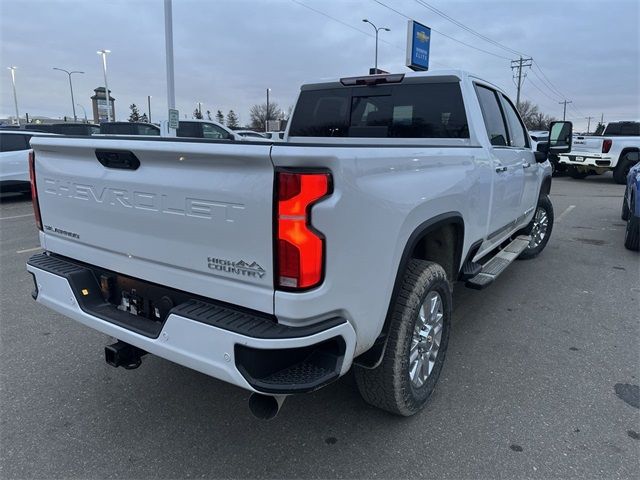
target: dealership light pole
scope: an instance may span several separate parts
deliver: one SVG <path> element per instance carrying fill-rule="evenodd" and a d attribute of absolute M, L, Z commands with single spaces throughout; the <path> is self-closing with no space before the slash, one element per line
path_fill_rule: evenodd
<path fill-rule="evenodd" d="M 374 28 L 375 32 L 375 66 L 374 66 L 376 75 L 378 72 L 378 41 L 379 31 L 381 30 L 389 32 L 390 30 L 389 28 L 383 27 L 378 27 L 370 21 L 366 19 L 361 20 L 366 23 L 369 23 Z"/>
<path fill-rule="evenodd" d="M 68 75 L 69 82 L 71 95 L 72 108 L 73 112 L 74 121 L 77 122 L 77 118 L 76 114 L 74 97 L 71 77 L 73 73 L 80 74 L 84 74 L 84 72 L 82 71 L 70 71 L 63 69 L 55 67 L 52 68 L 55 70 L 62 71 Z"/>
<path fill-rule="evenodd" d="M 20 126 L 20 120 L 18 106 L 16 90 L 15 77 L 15 70 L 18 68 L 16 66 L 12 66 L 7 68 L 11 71 L 12 82 L 14 101 L 16 117 L 17 125 Z"/>
<path fill-rule="evenodd" d="M 103 49 L 98 51 L 97 50 L 97 54 L 102 56 L 103 70 L 105 86 L 105 90 L 107 113 L 107 121 L 115 121 L 115 117 L 112 113 L 110 98 L 107 79 L 107 72 L 106 57 L 108 53 L 111 53 L 110 50 Z"/>
<path fill-rule="evenodd" d="M 268 132 L 268 123 L 270 115 L 269 114 L 269 94 L 271 90 L 272 89 L 268 88 L 266 90 L 266 104 L 265 123 L 265 132 Z"/>
<path fill-rule="evenodd" d="M 167 102 L 169 113 L 173 110 L 175 110 L 175 95 L 174 72 L 173 43 L 172 14 L 172 5 L 171 0 L 164 0 L 165 34 L 165 51 L 167 86 Z M 172 128 L 168 128 L 168 136 L 176 136 L 176 129 Z"/>
<path fill-rule="evenodd" d="M 148 122 L 151 123 L 151 100 L 152 96 L 150 95 L 148 95 Z"/>

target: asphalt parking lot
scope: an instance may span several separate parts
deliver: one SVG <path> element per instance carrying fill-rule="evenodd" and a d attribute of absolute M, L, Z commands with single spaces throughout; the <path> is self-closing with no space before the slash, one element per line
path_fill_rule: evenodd
<path fill-rule="evenodd" d="M 0 204 L 1 478 L 185 478 L 190 477 L 301 478 L 639 478 L 640 414 L 637 389 L 640 382 L 640 256 L 623 248 L 624 224 L 619 218 L 623 188 L 606 175 L 579 180 L 555 178 L 552 189 L 556 220 L 550 243 L 539 258 L 514 263 L 489 289 L 480 292 L 458 287 L 454 295 L 455 307 L 451 342 L 441 380 L 426 410 L 411 418 L 398 418 L 368 406 L 360 399 L 351 374 L 315 393 L 287 399 L 279 416 L 268 423 L 254 419 L 246 406 L 249 393 L 156 357 L 147 357 L 139 369 L 131 371 L 111 368 L 103 361 L 103 348 L 111 339 L 50 311 L 30 300 L 32 282 L 23 265 L 38 246 L 30 202 L 20 197 L 4 197 Z"/>

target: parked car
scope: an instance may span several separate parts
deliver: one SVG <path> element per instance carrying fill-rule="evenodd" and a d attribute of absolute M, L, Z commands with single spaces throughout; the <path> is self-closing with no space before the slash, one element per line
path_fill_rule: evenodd
<path fill-rule="evenodd" d="M 545 130 L 537 130 L 533 131 L 529 131 L 529 134 L 532 141 L 532 149 L 535 150 L 538 142 L 544 142 L 548 141 L 549 135 L 549 131 Z"/>
<path fill-rule="evenodd" d="M 266 132 L 265 134 L 266 138 L 268 138 L 276 141 L 281 140 L 284 138 L 284 132 L 280 131 L 274 131 L 270 132 Z"/>
<path fill-rule="evenodd" d="M 624 244 L 627 249 L 638 251 L 640 248 L 640 198 L 637 196 L 640 191 L 640 162 L 631 168 L 627 177 L 627 182 L 623 200 L 621 217 L 626 223 Z"/>
<path fill-rule="evenodd" d="M 0 130 L 0 192 L 4 193 L 9 192 L 15 192 L 26 193 L 30 191 L 30 185 L 28 156 L 31 149 L 30 144 L 30 140 L 36 133 L 27 131 L 14 129 L 8 130 Z"/>
<path fill-rule="evenodd" d="M 571 151 L 571 122 L 552 122 L 549 141 L 531 149 L 529 136 L 515 106 L 504 91 L 479 77 L 456 70 L 341 78 L 302 86 L 284 142 L 220 142 L 210 138 L 196 141 L 136 138 L 39 138 L 33 142 L 36 219 L 45 253 L 30 257 L 27 268 L 34 278 L 34 300 L 120 341 L 105 349 L 108 364 L 135 369 L 149 352 L 251 391 L 250 407 L 255 415 L 268 419 L 276 414 L 285 396 L 313 391 L 339 378 L 354 366 L 357 385 L 366 402 L 399 415 L 413 415 L 427 403 L 442 369 L 451 331 L 452 289 L 457 280 L 474 289 L 487 288 L 516 258 L 529 259 L 542 253 L 553 230 L 554 213 L 550 198 L 551 172 L 547 154 Z M 179 122 L 186 126 L 203 128 L 207 122 Z"/>
<path fill-rule="evenodd" d="M 178 125 L 177 134 L 178 137 L 198 138 L 204 138 L 222 140 L 242 140 L 241 136 L 236 134 L 232 130 L 225 126 L 216 122 L 205 120 L 181 120 Z"/>
<path fill-rule="evenodd" d="M 157 136 L 160 135 L 160 127 L 146 122 L 105 122 L 100 124 L 100 134 L 117 135 L 153 135 Z"/>
<path fill-rule="evenodd" d="M 264 139 L 269 137 L 264 134 L 250 130 L 234 130 L 234 133 L 243 137 L 256 138 Z"/>
<path fill-rule="evenodd" d="M 613 177 L 616 183 L 625 184 L 628 172 L 640 159 L 640 122 L 629 121 L 613 122 L 608 124 L 602 136 L 578 136 L 574 137 L 572 150 L 571 154 L 560 156 L 560 164 L 565 165 L 570 176 L 577 179 L 585 178 L 588 174 L 599 174 L 609 171 L 613 171 Z"/>
<path fill-rule="evenodd" d="M 99 125 L 87 123 L 63 123 L 43 124 L 31 123 L 24 126 L 24 130 L 58 134 L 62 135 L 79 136 L 91 136 L 89 135 L 100 133 L 100 129 Z"/>

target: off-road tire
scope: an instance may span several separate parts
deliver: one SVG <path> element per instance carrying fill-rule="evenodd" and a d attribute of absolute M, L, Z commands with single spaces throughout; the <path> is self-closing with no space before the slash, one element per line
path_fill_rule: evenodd
<path fill-rule="evenodd" d="M 528 235 L 532 234 L 536 220 L 536 215 L 539 209 L 543 209 L 546 214 L 548 221 L 548 225 L 545 234 L 540 243 L 536 245 L 530 244 L 520 255 L 518 258 L 524 260 L 533 258 L 540 254 L 547 244 L 553 229 L 554 219 L 554 215 L 553 206 L 547 194 L 541 194 L 538 201 L 534 215 L 534 217 L 526 228 L 522 230 L 522 234 Z"/>
<path fill-rule="evenodd" d="M 635 209 L 635 199 L 633 199 L 630 211 L 628 217 L 625 232 L 625 237 L 624 244 L 627 249 L 631 250 L 636 251 L 640 250 L 640 218 L 634 215 Z"/>
<path fill-rule="evenodd" d="M 621 158 L 616 166 L 613 171 L 613 175 L 614 181 L 618 184 L 626 184 L 628 174 L 630 170 L 636 163 L 627 156 L 629 155 L 625 155 L 625 156 Z"/>
<path fill-rule="evenodd" d="M 409 263 L 403 275 L 402 284 L 393 302 L 390 312 L 390 322 L 386 347 L 382 361 L 375 369 L 369 369 L 358 366 L 354 367 L 355 377 L 359 391 L 366 402 L 374 406 L 398 415 L 407 416 L 413 415 L 425 406 L 435 387 L 443 365 L 448 344 L 451 314 L 451 288 L 444 269 L 437 263 L 413 259 Z M 430 291 L 436 291 L 441 297 L 443 309 L 443 325 L 440 346 L 433 368 L 422 387 L 417 387 L 412 384 L 409 371 L 409 353 L 414 330 L 419 317 L 419 311 L 427 295 Z"/>
<path fill-rule="evenodd" d="M 625 189 L 625 193 L 623 199 L 621 214 L 621 218 L 623 221 L 627 221 L 629 217 L 630 213 L 627 202 L 628 200 L 627 194 L 629 189 Z"/>

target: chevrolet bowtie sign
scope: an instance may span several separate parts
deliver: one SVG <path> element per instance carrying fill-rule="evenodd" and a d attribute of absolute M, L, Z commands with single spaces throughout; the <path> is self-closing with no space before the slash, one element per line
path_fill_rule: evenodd
<path fill-rule="evenodd" d="M 412 20 L 408 20 L 407 45 L 407 54 L 406 63 L 407 67 L 417 71 L 428 70 L 429 62 L 429 56 L 431 29 L 428 27 Z"/>

